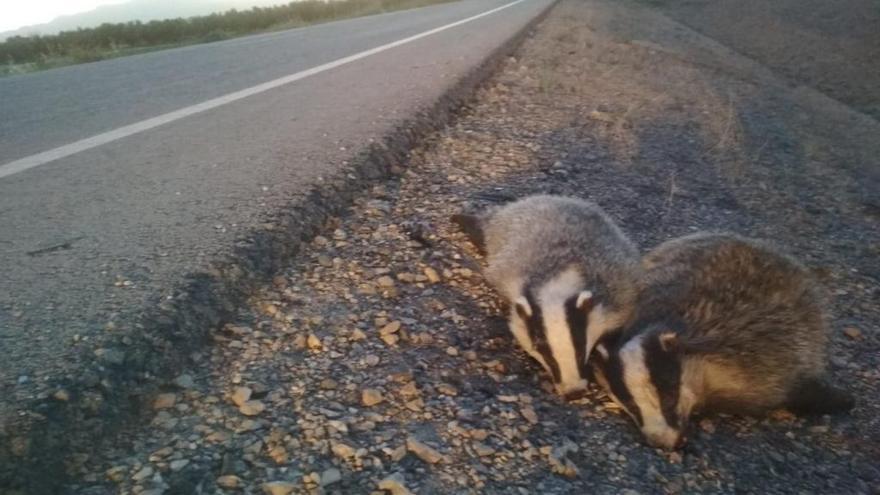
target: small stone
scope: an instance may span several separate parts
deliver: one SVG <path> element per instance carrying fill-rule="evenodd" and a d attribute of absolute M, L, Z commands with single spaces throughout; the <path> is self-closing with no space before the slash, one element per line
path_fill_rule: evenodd
<path fill-rule="evenodd" d="M 307 338 L 307 345 L 309 349 L 317 351 L 322 349 L 323 347 L 321 340 L 313 334 L 309 334 Z"/>
<path fill-rule="evenodd" d="M 423 410 L 425 405 L 423 400 L 421 398 L 415 399 L 406 403 L 405 407 L 411 411 L 415 412 L 419 412 Z"/>
<path fill-rule="evenodd" d="M 848 327 L 844 329 L 844 334 L 851 339 L 856 340 L 862 340 L 862 333 L 858 328 L 854 327 Z"/>
<path fill-rule="evenodd" d="M 94 351 L 95 355 L 102 364 L 114 365 L 118 366 L 124 364 L 125 360 L 125 354 L 123 351 L 116 349 L 106 349 L 102 348 Z"/>
<path fill-rule="evenodd" d="M 246 416 L 255 416 L 261 414 L 265 409 L 265 405 L 261 401 L 253 400 L 246 402 L 239 407 L 239 411 Z"/>
<path fill-rule="evenodd" d="M 412 437 L 408 437 L 406 441 L 407 449 L 425 462 L 432 464 L 440 463 L 444 458 L 439 452 L 425 444 Z"/>
<path fill-rule="evenodd" d="M 440 275 L 438 273 L 433 267 L 427 267 L 424 269 L 424 273 L 430 283 L 437 283 L 441 281 Z"/>
<path fill-rule="evenodd" d="M 217 478 L 216 483 L 219 486 L 223 488 L 232 489 L 237 488 L 241 486 L 241 478 L 235 475 L 225 475 Z"/>
<path fill-rule="evenodd" d="M 440 383 L 442 384 L 437 385 L 437 391 L 441 394 L 449 396 L 458 396 L 458 390 L 454 386 L 444 383 Z"/>
<path fill-rule="evenodd" d="M 293 483 L 277 481 L 273 482 L 263 483 L 262 488 L 263 492 L 267 495 L 289 495 L 295 490 L 296 486 Z"/>
<path fill-rule="evenodd" d="M 449 346 L 448 348 L 447 346 L 446 353 L 450 356 L 458 356 L 459 352 L 457 348 L 453 346 Z"/>
<path fill-rule="evenodd" d="M 342 475 L 339 469 L 333 468 L 329 468 L 321 474 L 320 482 L 321 486 L 328 486 L 341 481 L 342 479 Z"/>
<path fill-rule="evenodd" d="M 118 483 L 122 482 L 124 478 L 125 474 L 128 469 L 127 466 L 116 466 L 109 469 L 104 473 L 107 479 L 113 482 Z"/>
<path fill-rule="evenodd" d="M 324 378 L 320 383 L 320 388 L 324 390 L 334 390 L 338 388 L 338 384 L 335 380 L 328 378 Z"/>
<path fill-rule="evenodd" d="M 361 330 L 360 329 L 356 329 L 351 332 L 351 333 L 349 338 L 353 341 L 361 341 L 366 339 L 367 337 L 365 333 Z"/>
<path fill-rule="evenodd" d="M 392 321 L 386 325 L 381 328 L 379 332 L 381 336 L 391 335 L 399 331 L 401 327 L 401 321 Z"/>
<path fill-rule="evenodd" d="M 384 401 L 384 398 L 382 394 L 379 390 L 371 388 L 367 388 L 362 391 L 362 402 L 364 406 L 370 407 L 378 404 Z"/>
<path fill-rule="evenodd" d="M 481 442 L 475 442 L 473 445 L 474 450 L 478 456 L 483 457 L 489 456 L 495 453 L 495 449 Z"/>
<path fill-rule="evenodd" d="M 52 396 L 54 399 L 59 401 L 66 402 L 70 400 L 70 394 L 67 390 L 63 389 L 58 389 Z"/>
<path fill-rule="evenodd" d="M 396 334 L 387 334 L 389 335 L 384 335 L 380 337 L 383 342 L 390 347 L 394 347 L 399 342 L 400 336 Z"/>
<path fill-rule="evenodd" d="M 826 433 L 829 431 L 829 427 L 826 425 L 816 425 L 808 428 L 809 433 L 822 434 Z"/>
<path fill-rule="evenodd" d="M 371 354 L 364 357 L 364 363 L 369 366 L 375 366 L 379 364 L 380 360 L 379 356 L 372 354 Z"/>
<path fill-rule="evenodd" d="M 392 495 L 412 495 L 412 492 L 406 488 L 402 474 L 396 473 L 382 480 L 378 484 L 378 488 Z"/>
<path fill-rule="evenodd" d="M 196 385 L 192 376 L 188 374 L 183 374 L 174 379 L 174 384 L 181 389 L 190 389 Z"/>
<path fill-rule="evenodd" d="M 180 459 L 169 462 L 170 469 L 175 472 L 180 471 L 190 463 L 190 461 L 186 459 Z"/>
<path fill-rule="evenodd" d="M 252 393 L 252 389 L 245 387 L 237 387 L 234 391 L 231 400 L 235 405 L 240 407 L 250 400 Z"/>
<path fill-rule="evenodd" d="M 153 408 L 157 410 L 166 409 L 173 407 L 176 402 L 177 395 L 173 393 L 164 393 L 157 396 L 153 403 Z"/>
<path fill-rule="evenodd" d="M 390 288 L 394 286 L 394 279 L 389 276 L 385 275 L 378 278 L 377 281 L 378 286 L 382 288 Z"/>
<path fill-rule="evenodd" d="M 320 265 L 324 267 L 332 267 L 333 263 L 332 258 L 326 255 L 322 254 L 318 256 L 317 260 Z"/>
<path fill-rule="evenodd" d="M 715 424 L 711 420 L 707 419 L 704 419 L 700 421 L 699 425 L 702 430 L 708 434 L 713 434 L 716 430 Z"/>
<path fill-rule="evenodd" d="M 390 457 L 393 462 L 398 462 L 404 458 L 407 452 L 406 445 L 401 445 L 389 453 Z"/>
<path fill-rule="evenodd" d="M 138 482 L 142 481 L 152 476 L 154 472 L 153 468 L 149 466 L 145 466 L 133 475 L 132 478 L 133 481 Z"/>
<path fill-rule="evenodd" d="M 356 451 L 354 448 L 346 444 L 339 442 L 332 444 L 331 449 L 334 455 L 338 457 L 343 460 L 346 460 L 355 457 Z"/>
<path fill-rule="evenodd" d="M 525 419 L 531 424 L 534 425 L 538 423 L 538 417 L 535 411 L 531 406 L 521 408 L 520 412 Z"/>
<path fill-rule="evenodd" d="M 412 380 L 400 388 L 399 392 L 401 396 L 409 398 L 417 396 L 419 392 L 417 385 Z"/>

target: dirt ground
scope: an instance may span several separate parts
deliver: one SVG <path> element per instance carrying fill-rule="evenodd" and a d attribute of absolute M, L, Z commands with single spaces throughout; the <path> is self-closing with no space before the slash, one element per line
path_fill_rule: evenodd
<path fill-rule="evenodd" d="M 193 356 L 194 364 L 155 399 L 153 418 L 97 450 L 72 457 L 68 467 L 77 480 L 70 493 L 371 493 L 607 493 L 880 493 L 880 262 L 880 208 L 871 205 L 872 187 L 864 178 L 880 156 L 877 122 L 817 93 L 795 89 L 766 70 L 640 4 L 599 0 L 563 0 L 495 77 L 488 82 L 454 124 L 413 152 L 399 179 L 372 189 L 310 244 L 296 261 L 241 309 L 239 321 L 217 332 L 214 345 Z M 446 219 L 459 210 L 536 192 L 575 195 L 593 200 L 606 209 L 645 250 L 670 237 L 707 229 L 724 229 L 777 241 L 811 267 L 827 289 L 833 317 L 829 370 L 859 398 L 850 415 L 810 418 L 778 414 L 769 418 L 709 417 L 696 419 L 688 448 L 673 454 L 645 447 L 635 427 L 597 391 L 584 400 L 566 404 L 550 393 L 538 367 L 513 346 L 495 295 L 482 282 L 479 257 Z"/>
<path fill-rule="evenodd" d="M 821 0 L 644 0 L 647 4 L 659 7 L 664 13 L 696 30 L 773 69 L 796 83 L 805 84 L 880 120 L 880 5 L 874 0 L 846 0 L 833 2 Z"/>

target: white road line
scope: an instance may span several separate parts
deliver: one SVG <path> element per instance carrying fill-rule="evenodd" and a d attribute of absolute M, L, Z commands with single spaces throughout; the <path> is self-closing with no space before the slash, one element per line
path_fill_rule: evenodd
<path fill-rule="evenodd" d="M 96 135 L 46 151 L 19 159 L 0 166 L 0 179 L 84 151 L 203 112 L 288 84 L 385 51 L 473 21 L 511 7 L 526 0 L 516 0 L 509 3 L 467 18 L 374 48 L 270 81 L 138 122 Z"/>

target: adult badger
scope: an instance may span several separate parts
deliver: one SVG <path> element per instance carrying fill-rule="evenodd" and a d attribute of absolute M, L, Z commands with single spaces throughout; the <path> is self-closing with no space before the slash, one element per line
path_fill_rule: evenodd
<path fill-rule="evenodd" d="M 685 443 L 684 432 L 690 415 L 697 410 L 753 414 L 784 407 L 796 413 L 828 413 L 849 410 L 853 405 L 852 397 L 825 382 L 826 321 L 816 284 L 799 264 L 763 242 L 724 233 L 702 233 L 679 238 L 660 245 L 642 259 L 645 275 L 633 321 L 618 334 L 607 334 L 597 345 L 591 361 L 597 380 L 637 423 L 650 445 L 672 449 Z"/>
<path fill-rule="evenodd" d="M 510 303 L 509 327 L 521 347 L 544 367 L 552 378 L 557 392 L 569 400 L 583 395 L 587 388 L 587 358 L 593 345 L 604 332 L 617 328 L 628 318 L 633 307 L 639 270 L 639 254 L 637 248 L 598 206 L 585 200 L 537 194 L 477 215 L 456 215 L 452 217 L 487 259 L 485 278 Z"/>

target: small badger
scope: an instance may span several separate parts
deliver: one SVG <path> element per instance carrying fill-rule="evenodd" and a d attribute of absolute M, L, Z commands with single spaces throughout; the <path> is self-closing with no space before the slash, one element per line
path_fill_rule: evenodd
<path fill-rule="evenodd" d="M 690 415 L 698 410 L 750 414 L 756 414 L 783 407 L 797 413 L 829 413 L 849 410 L 854 404 L 852 397 L 825 382 L 824 354 L 828 333 L 817 287 L 802 266 L 765 243 L 725 233 L 701 233 L 665 242 L 643 258 L 644 275 L 633 320 L 620 332 L 606 334 L 597 345 L 590 361 L 597 380 L 637 423 L 650 445 L 673 449 L 685 444 L 684 432 Z"/>
<path fill-rule="evenodd" d="M 597 205 L 583 200 L 556 196 L 538 195 L 525 198 L 490 210 L 480 215 L 454 215 L 452 219 L 487 258 L 486 279 L 510 304 L 510 329 L 520 346 L 541 364 L 551 376 L 558 393 L 570 400 L 583 396 L 587 388 L 587 359 L 594 344 L 603 333 L 620 326 L 633 308 L 640 264 L 638 249 Z"/>

